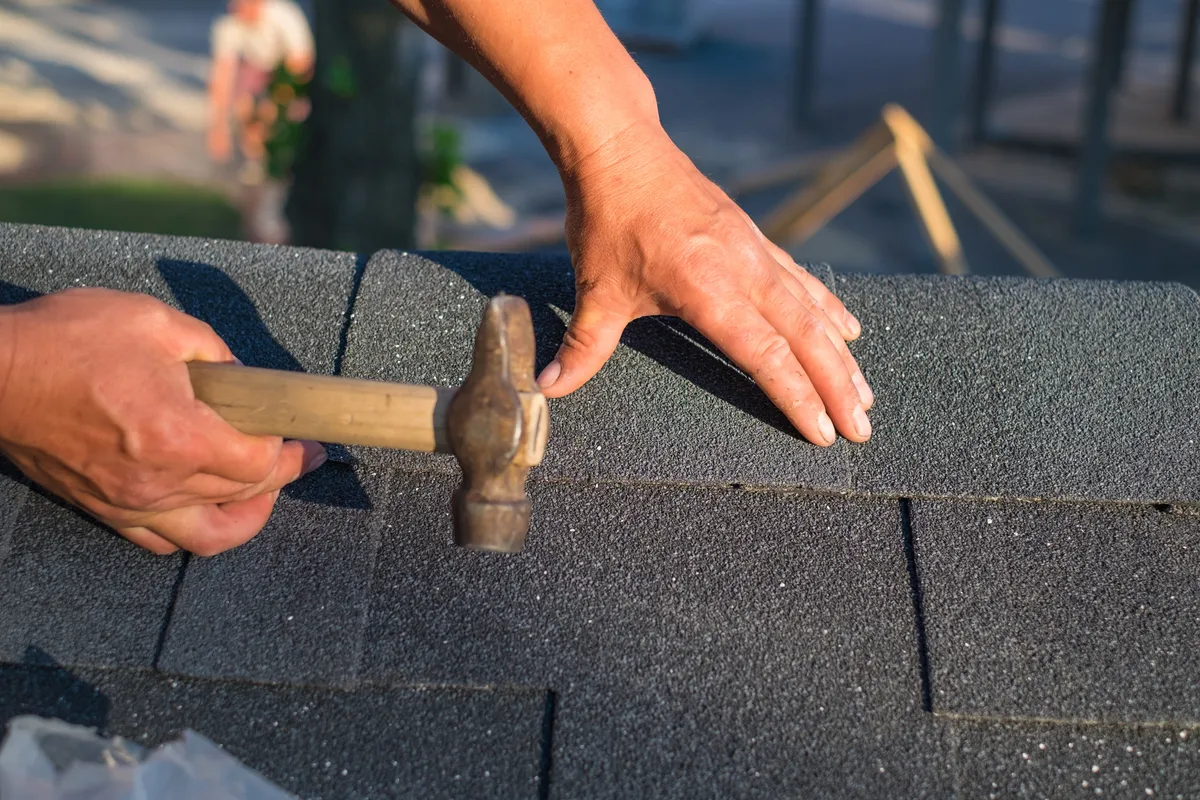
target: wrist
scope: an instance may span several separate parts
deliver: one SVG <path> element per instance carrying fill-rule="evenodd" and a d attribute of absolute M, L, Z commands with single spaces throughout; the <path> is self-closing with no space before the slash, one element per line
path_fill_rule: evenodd
<path fill-rule="evenodd" d="M 632 131 L 663 133 L 659 117 L 656 96 L 649 80 L 616 39 L 612 37 L 612 51 L 584 59 L 576 47 L 545 48 L 538 66 L 528 71 L 538 79 L 520 82 L 525 90 L 519 104 L 561 174 L 570 174 L 591 156 Z"/>

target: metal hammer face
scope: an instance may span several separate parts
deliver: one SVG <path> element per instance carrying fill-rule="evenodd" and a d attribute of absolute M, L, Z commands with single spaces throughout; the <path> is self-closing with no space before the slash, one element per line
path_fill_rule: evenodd
<path fill-rule="evenodd" d="M 548 406 L 535 381 L 535 343 L 530 310 L 522 299 L 501 294 L 489 302 L 476 336 L 471 374 L 451 399 L 446 419 L 447 437 L 462 470 L 462 481 L 452 499 L 455 540 L 459 546 L 503 552 L 521 551 L 530 524 L 531 502 L 525 491 L 528 470 L 542 461 L 549 430 Z"/>

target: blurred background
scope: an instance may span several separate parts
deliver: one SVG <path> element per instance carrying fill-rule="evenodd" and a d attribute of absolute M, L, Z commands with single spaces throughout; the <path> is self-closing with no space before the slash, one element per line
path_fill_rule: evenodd
<path fill-rule="evenodd" d="M 1192 86 L 1196 0 L 604 0 L 598 5 L 655 85 L 665 127 L 682 149 L 761 224 L 832 169 L 890 102 L 901 105 L 925 127 L 943 151 L 1059 273 L 1074 277 L 1180 280 L 1200 289 L 1200 130 Z M 215 164 L 206 147 L 211 26 L 227 10 L 225 0 L 0 0 L 0 220 L 282 242 L 358 250 L 387 246 L 495 250 L 562 250 L 563 196 L 556 172 L 527 125 L 481 77 L 408 23 L 383 0 L 305 0 L 299 3 L 314 27 L 317 54 L 312 107 L 291 174 L 249 175 L 242 160 Z M 847 208 L 818 228 L 780 241 L 800 260 L 825 261 L 843 271 L 924 272 L 947 268 L 931 248 L 903 177 L 895 170 L 853 189 Z M 1026 274 L 1029 270 L 944 186 L 945 205 L 963 251 L 961 268 L 975 274 Z"/>

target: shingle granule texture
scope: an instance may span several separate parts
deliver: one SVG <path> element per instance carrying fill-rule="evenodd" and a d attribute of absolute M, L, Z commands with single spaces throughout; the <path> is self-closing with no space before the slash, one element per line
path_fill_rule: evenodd
<path fill-rule="evenodd" d="M 210 558 L 191 557 L 181 586 L 159 664 L 165 670 L 195 675 L 345 686 L 354 680 L 361 652 L 362 634 L 380 530 L 387 520 L 378 507 L 386 498 L 386 480 L 335 462 L 285 489 L 266 528 L 246 545 Z"/>
<path fill-rule="evenodd" d="M 584 389 L 554 403 L 547 461 L 531 474 L 534 519 L 525 552 L 507 557 L 453 548 L 449 497 L 459 478 L 453 458 L 359 448 L 286 489 L 267 528 L 247 545 L 213 558 L 149 556 L 39 490 L 0 460 L 0 723 L 18 713 L 47 713 L 154 744 L 192 726 L 302 797 L 1194 797 L 1200 795 L 1200 611 L 1199 304 L 1193 292 L 1171 285 L 1057 281 L 845 276 L 814 268 L 865 324 L 862 340 L 851 345 L 877 395 L 872 442 L 821 449 L 799 441 L 759 391 L 686 325 L 656 318 L 634 322 L 610 363 Z M 573 277 L 565 257 L 383 252 L 371 257 L 217 242 L 0 225 L 0 303 L 82 283 L 148 291 L 210 322 L 248 364 L 423 383 L 456 384 L 466 375 L 483 300 L 503 289 L 529 299 L 538 335 L 538 367 L 552 359 L 573 303 Z"/>
<path fill-rule="evenodd" d="M 649 317 L 630 324 L 615 355 L 593 380 L 568 397 L 551 401 L 552 443 L 537 474 L 547 478 L 567 477 L 584 480 L 722 484 L 737 483 L 846 489 L 849 485 L 844 441 L 828 449 L 812 446 L 798 437 L 755 385 L 684 324 Z M 573 277 L 568 259 L 550 256 L 504 256 L 467 253 L 407 254 L 389 251 L 376 254 L 367 265 L 348 339 L 344 372 L 356 377 L 449 385 L 460 383 L 469 371 L 474 334 L 486 299 L 504 290 L 529 300 L 537 338 L 539 371 L 553 358 L 574 302 Z M 456 472 L 452 458 L 379 453 L 389 464 Z"/>
<path fill-rule="evenodd" d="M 358 260 L 353 254 L 198 239 L 38 227 L 0 223 L 0 302 L 16 302 L 34 295 L 80 286 L 93 286 L 146 293 L 209 323 L 243 362 L 250 366 L 327 373 L 333 371 Z"/>
<path fill-rule="evenodd" d="M 1052 718 L 1149 723 L 1200 724 L 1200 684 L 1197 680 L 1196 648 L 1200 630 L 1200 518 L 1157 511 L 1151 507 L 1083 506 L 1068 503 L 1016 504 L 954 501 L 913 501 L 912 528 L 923 593 L 935 710 L 977 716 Z"/>
<path fill-rule="evenodd" d="M 803 786 L 817 794 L 852 785 L 876 796 L 907 796 L 947 775 L 935 750 L 912 746 L 914 736 L 933 743 L 932 721 L 924 718 L 898 507 L 893 501 L 852 502 L 828 497 L 718 490 L 691 490 L 539 484 L 533 487 L 534 518 L 527 551 L 515 559 L 448 549 L 445 534 L 447 479 L 403 475 L 392 494 L 394 531 L 383 539 L 371 604 L 363 676 L 369 679 L 438 684 L 545 685 L 560 693 L 554 732 L 553 784 L 566 796 L 672 796 L 724 795 Z"/>
<path fill-rule="evenodd" d="M 1154 502 L 1195 502 L 1200 496 L 1200 302 L 1194 292 L 1180 285 L 1086 281 L 980 278 L 839 276 L 834 288 L 865 326 L 855 354 L 877 397 L 872 417 L 875 432 L 869 444 L 850 446 L 853 487 L 858 491 L 916 496 L 1019 497 Z"/>
<path fill-rule="evenodd" d="M 0 727 L 19 714 L 51 715 L 151 746 L 172 740 L 188 727 L 219 743 L 232 755 L 287 790 L 306 798 L 466 797 L 537 798 L 545 693 L 536 690 L 502 691 L 428 687 L 410 688 L 365 685 L 350 691 L 194 679 L 130 670 L 72 670 L 0 666 Z"/>
<path fill-rule="evenodd" d="M 959 796 L 975 798 L 1167 798 L 1181 800 L 1200 796 L 1200 749 L 1197 744 L 1198 729 L 1176 727 L 1129 727 L 1051 724 L 1033 721 L 1003 722 L 963 720 L 949 726 L 948 739 Z"/>
<path fill-rule="evenodd" d="M 10 518 L 0 537 L 0 661 L 44 663 L 47 656 L 63 663 L 80 664 L 151 666 L 166 618 L 172 590 L 181 569 L 181 556 L 158 557 L 127 542 L 111 531 L 91 522 L 74 509 L 0 473 L 0 498 L 7 501 L 0 511 L 0 521 Z"/>

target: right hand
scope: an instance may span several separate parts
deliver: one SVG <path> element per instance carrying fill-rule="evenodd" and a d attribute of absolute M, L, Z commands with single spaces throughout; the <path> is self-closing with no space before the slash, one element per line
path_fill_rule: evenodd
<path fill-rule="evenodd" d="M 318 443 L 242 435 L 194 396 L 186 364 L 191 361 L 231 362 L 237 359 L 208 325 L 147 296 L 100 289 L 73 289 L 0 309 L 0 451 L 31 479 L 116 530 L 121 536 L 160 555 L 182 548 L 205 557 L 242 544 L 259 532 L 268 520 L 281 488 L 325 462 L 325 451 Z"/>

